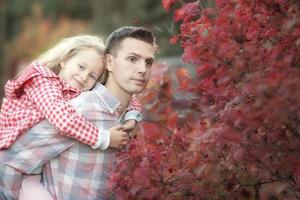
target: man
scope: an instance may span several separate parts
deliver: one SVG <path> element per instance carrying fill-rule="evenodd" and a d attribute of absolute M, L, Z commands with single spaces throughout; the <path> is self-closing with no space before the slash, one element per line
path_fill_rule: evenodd
<path fill-rule="evenodd" d="M 26 146 L 26 153 L 18 160 L 17 165 L 13 163 L 10 166 L 24 173 L 30 174 L 39 167 L 45 164 L 43 168 L 43 181 L 46 187 L 54 199 L 70 200 L 91 199 L 106 199 L 111 197 L 106 196 L 106 183 L 108 174 L 114 163 L 116 149 L 110 148 L 104 151 L 94 150 L 83 144 L 67 138 L 58 136 L 55 129 L 46 121 L 43 121 L 29 131 L 33 134 L 26 134 L 16 142 L 23 143 L 27 140 L 34 140 L 32 151 L 30 153 L 30 146 Z M 123 121 L 124 110 L 127 106 L 133 94 L 142 92 L 148 82 L 152 65 L 154 61 L 155 45 L 154 37 L 150 31 L 140 27 L 123 27 L 112 33 L 107 40 L 107 48 L 105 58 L 108 72 L 108 76 L 105 87 L 99 84 L 91 91 L 85 92 L 70 102 L 83 114 L 85 118 L 96 124 L 101 129 L 106 129 Z M 38 158 L 39 151 L 49 153 L 43 158 Z M 13 178 L 21 178 L 12 173 Z M 17 159 L 18 155 L 15 155 L 13 162 Z M 44 135 L 38 139 L 38 135 Z M 25 159 L 26 155 L 29 159 Z M 33 135 L 38 132 L 39 134 Z"/>

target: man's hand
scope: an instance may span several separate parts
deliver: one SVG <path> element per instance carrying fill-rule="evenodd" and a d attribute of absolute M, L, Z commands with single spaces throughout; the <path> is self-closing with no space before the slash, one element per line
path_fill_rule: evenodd
<path fill-rule="evenodd" d="M 129 140 L 129 135 L 124 131 L 122 126 L 120 124 L 109 129 L 110 135 L 110 145 L 108 146 L 116 148 L 120 148 L 127 144 Z"/>

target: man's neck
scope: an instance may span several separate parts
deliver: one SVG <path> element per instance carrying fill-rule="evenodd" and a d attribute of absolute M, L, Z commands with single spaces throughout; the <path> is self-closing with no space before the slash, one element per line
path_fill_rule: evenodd
<path fill-rule="evenodd" d="M 117 85 L 114 80 L 113 80 L 109 78 L 108 79 L 105 85 L 105 86 L 112 95 L 116 97 L 119 101 L 121 105 L 122 111 L 123 112 L 127 107 L 130 102 L 132 96 L 133 95 L 129 94 Z"/>

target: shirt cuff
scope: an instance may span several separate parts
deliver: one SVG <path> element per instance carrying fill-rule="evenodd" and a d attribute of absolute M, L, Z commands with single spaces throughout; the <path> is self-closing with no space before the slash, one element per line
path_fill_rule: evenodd
<path fill-rule="evenodd" d="M 122 121 L 123 123 L 128 120 L 132 119 L 138 122 L 141 122 L 143 118 L 141 112 L 135 110 L 131 110 L 126 112 Z"/>
<path fill-rule="evenodd" d="M 102 150 L 104 150 L 108 148 L 110 143 L 110 134 L 108 130 L 100 130 L 99 133 L 98 138 L 96 144 L 92 146 L 93 149 L 100 148 Z"/>

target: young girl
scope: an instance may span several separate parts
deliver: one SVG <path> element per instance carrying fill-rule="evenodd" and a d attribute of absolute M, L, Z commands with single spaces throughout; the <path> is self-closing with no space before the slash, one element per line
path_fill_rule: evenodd
<path fill-rule="evenodd" d="M 18 137 L 39 122 L 46 118 L 52 124 L 64 135 L 70 137 L 87 144 L 94 148 L 106 149 L 109 145 L 108 140 L 112 139 L 110 142 L 113 147 L 117 147 L 127 141 L 117 141 L 121 139 L 113 136 L 119 135 L 120 127 L 115 127 L 110 129 L 111 138 L 107 138 L 92 124 L 87 121 L 80 115 L 66 101 L 80 94 L 81 91 L 90 90 L 104 71 L 105 68 L 102 59 L 105 47 L 101 39 L 97 37 L 88 35 L 81 35 L 64 39 L 28 66 L 16 79 L 8 81 L 5 87 L 5 92 L 6 98 L 3 99 L 0 116 L 0 149 L 9 148 Z M 134 98 L 131 104 L 131 110 L 135 109 L 140 112 L 140 106 Z M 129 126 L 136 124 L 131 121 Z M 136 118 L 129 115 L 129 118 Z"/>
<path fill-rule="evenodd" d="M 6 98 L 3 99 L 0 116 L 0 149 L 9 148 L 19 136 L 41 121 L 46 118 L 52 124 L 65 136 L 70 137 L 87 144 L 94 148 L 106 149 L 108 146 L 115 147 L 119 147 L 127 143 L 128 138 L 124 128 L 131 129 L 136 125 L 132 118 L 139 122 L 141 118 L 139 112 L 141 108 L 136 99 L 132 99 L 131 103 L 125 116 L 125 120 L 130 119 L 125 126 L 117 126 L 108 130 L 110 134 L 104 134 L 97 129 L 94 125 L 87 121 L 79 114 L 75 110 L 72 106 L 67 103 L 68 100 L 77 96 L 82 91 L 90 90 L 103 73 L 105 68 L 102 58 L 105 47 L 102 41 L 98 37 L 86 35 L 82 35 L 64 39 L 32 63 L 20 74 L 13 80 L 8 81 L 5 87 L 5 92 Z M 34 186 L 39 184 L 40 176 L 32 177 L 29 176 L 22 184 L 21 197 L 27 196 L 25 191 L 32 185 Z M 42 195 L 44 193 L 42 185 L 40 189 Z M 38 193 L 39 188 L 34 191 Z"/>

